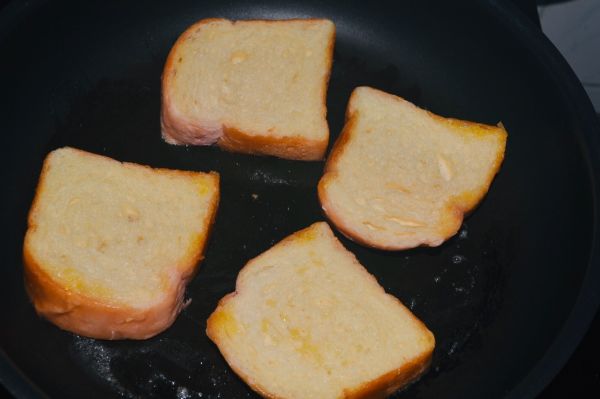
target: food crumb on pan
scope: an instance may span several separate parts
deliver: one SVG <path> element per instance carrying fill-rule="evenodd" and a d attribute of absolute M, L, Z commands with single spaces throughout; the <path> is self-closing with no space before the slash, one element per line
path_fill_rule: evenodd
<path fill-rule="evenodd" d="M 189 391 L 186 387 L 181 387 L 181 386 L 177 388 L 177 390 L 176 395 L 177 399 L 190 399 L 193 397 L 192 396 Z M 198 395 L 201 397 L 201 394 Z"/>

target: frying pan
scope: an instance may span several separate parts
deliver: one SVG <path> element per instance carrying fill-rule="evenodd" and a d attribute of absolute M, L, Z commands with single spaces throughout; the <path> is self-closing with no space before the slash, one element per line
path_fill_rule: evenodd
<path fill-rule="evenodd" d="M 389 292 L 398 297 L 436 334 L 437 344 L 431 369 L 418 383 L 397 394 L 397 398 L 532 398 L 559 370 L 580 340 L 598 306 L 600 282 L 598 224 L 600 128 L 588 100 L 571 70 L 553 47 L 517 9 L 503 1 L 455 2 L 400 2 L 378 5 L 348 0 L 335 4 L 285 1 L 249 3 L 235 0 L 163 2 L 145 1 L 28 2 L 11 5 L 0 14 L 2 153 L 1 304 L 1 379 L 19 397 L 101 398 L 118 397 L 225 398 L 256 397 L 232 372 L 204 333 L 205 321 L 220 297 L 233 290 L 237 272 L 247 261 L 291 233 L 323 218 L 315 190 L 324 162 L 299 162 L 229 153 L 210 147 L 180 147 L 164 144 L 159 133 L 160 76 L 167 53 L 181 31 L 200 18 L 217 16 L 236 19 L 259 18 L 324 17 L 333 19 L 338 30 L 327 102 L 332 144 L 342 126 L 344 109 L 352 88 L 367 84 L 401 96 L 441 115 L 493 124 L 502 121 L 509 133 L 505 162 L 482 205 L 467 219 L 459 234 L 438 248 L 420 248 L 399 252 L 382 252 L 361 247 L 340 236 L 343 243 Z M 62 331 L 37 317 L 23 290 L 21 250 L 27 215 L 44 156 L 51 150 L 66 145 L 150 166 L 221 172 L 222 201 L 206 257 L 186 293 L 192 301 L 169 330 L 149 340 L 109 342 L 81 337 Z"/>

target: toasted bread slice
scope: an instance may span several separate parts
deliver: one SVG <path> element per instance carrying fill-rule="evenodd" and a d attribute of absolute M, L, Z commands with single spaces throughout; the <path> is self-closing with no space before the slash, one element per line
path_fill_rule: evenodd
<path fill-rule="evenodd" d="M 219 174 L 150 168 L 130 163 L 121 163 L 109 158 L 66 147 L 51 152 L 45 160 L 33 205 L 30 211 L 24 245 L 24 260 L 26 288 L 37 312 L 61 328 L 86 336 L 105 339 L 144 339 L 159 333 L 171 325 L 183 306 L 185 288 L 202 256 L 211 225 L 214 219 L 219 199 Z"/>
<path fill-rule="evenodd" d="M 233 370 L 257 392 L 267 398 L 348 398 L 381 397 L 394 391 L 419 377 L 428 367 L 434 347 L 434 336 L 398 299 L 386 293 L 376 280 L 335 237 L 327 224 L 320 222 L 293 234 L 248 263 L 238 275 L 235 292 L 224 297 L 207 322 L 207 334 L 216 344 Z"/>
<path fill-rule="evenodd" d="M 332 61 L 335 27 L 331 21 L 318 19 L 269 21 L 265 20 L 233 21 L 222 19 L 205 19 L 189 27 L 176 42 L 167 59 L 162 78 L 162 133 L 165 140 L 171 144 L 216 145 L 231 151 L 276 156 L 289 159 L 316 160 L 323 158 L 328 142 L 329 133 L 326 117 L 326 92 Z"/>
<path fill-rule="evenodd" d="M 503 160 L 507 134 L 502 125 L 491 126 L 437 116 L 393 95 L 367 87 L 359 87 L 353 91 L 347 108 L 346 123 L 327 161 L 324 175 L 317 186 L 322 209 L 339 230 L 350 238 L 365 245 L 387 250 L 400 250 L 422 245 L 437 246 L 456 233 L 461 225 L 465 214 L 473 209 L 485 195 Z"/>

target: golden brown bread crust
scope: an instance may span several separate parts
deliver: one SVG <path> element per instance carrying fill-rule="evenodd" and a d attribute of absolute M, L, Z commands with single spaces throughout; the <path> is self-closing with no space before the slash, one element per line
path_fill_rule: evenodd
<path fill-rule="evenodd" d="M 340 232 L 350 239 L 362 245 L 384 250 L 394 251 L 408 249 L 415 246 L 400 243 L 389 245 L 364 237 L 349 224 L 337 210 L 327 194 L 326 185 L 337 177 L 338 161 L 351 137 L 358 113 L 355 109 L 354 103 L 357 90 L 354 89 L 349 100 L 345 116 L 346 122 L 340 135 L 334 144 L 326 163 L 323 175 L 318 184 L 318 196 L 324 212 Z M 475 191 L 462 193 L 450 199 L 446 204 L 445 219 L 439 224 L 439 233 L 445 238 L 440 242 L 423 242 L 422 246 L 437 246 L 457 233 L 465 217 L 472 212 L 484 197 L 501 166 L 504 158 L 504 149 L 498 153 L 492 169 L 488 175 L 484 184 Z M 431 117 L 462 134 L 480 134 L 484 131 L 499 134 L 505 148 L 508 133 L 500 122 L 497 126 L 493 126 L 467 121 L 450 118 L 445 118 L 426 111 Z M 381 95 L 392 98 L 396 101 L 405 101 L 391 94 L 380 91 L 376 91 Z"/>
<path fill-rule="evenodd" d="M 159 333 L 171 325 L 183 307 L 183 296 L 188 277 L 182 277 L 172 294 L 152 308 L 148 309 L 138 309 L 122 306 L 114 306 L 102 303 L 78 293 L 73 292 L 60 285 L 44 272 L 38 263 L 33 258 L 26 246 L 24 250 L 25 274 L 25 284 L 27 292 L 34 305 L 37 313 L 62 329 L 85 336 L 102 339 L 146 339 Z"/>
<path fill-rule="evenodd" d="M 236 291 L 228 294 L 219 300 L 217 307 L 209 317 L 207 321 L 206 333 L 210 340 L 214 342 L 217 346 L 230 367 L 240 378 L 256 392 L 265 398 L 272 399 L 285 399 L 270 393 L 263 387 L 254 381 L 250 376 L 243 372 L 241 368 L 236 364 L 234 356 L 230 356 L 228 353 L 224 352 L 220 344 L 221 340 L 218 331 L 217 322 L 215 322 L 216 314 L 218 314 L 218 310 L 224 306 L 238 294 L 238 286 L 236 281 Z M 239 282 L 239 274 L 237 280 Z"/>
<path fill-rule="evenodd" d="M 218 18 L 207 18 L 199 21 L 187 28 L 174 44 L 167 58 L 161 79 L 162 93 L 161 120 L 161 128 L 163 139 L 170 144 L 195 144 L 206 145 L 215 142 L 221 148 L 228 151 L 260 155 L 270 155 L 293 160 L 320 160 L 324 158 L 328 143 L 328 126 L 326 122 L 327 136 L 321 140 L 311 140 L 301 137 L 277 137 L 240 131 L 232 124 L 225 121 L 219 126 L 209 125 L 185 117 L 179 113 L 171 99 L 169 90 L 172 78 L 176 72 L 175 55 L 182 43 L 186 41 L 188 37 L 203 25 L 213 22 L 229 20 Z M 322 88 L 322 118 L 326 121 L 327 108 L 326 103 L 327 89 L 330 77 L 335 39 L 335 30 L 328 44 L 327 71 Z M 253 22 L 272 23 L 278 23 L 282 20 L 252 20 Z M 320 19 L 290 19 L 284 21 L 320 21 Z"/>
<path fill-rule="evenodd" d="M 385 374 L 372 381 L 364 383 L 357 387 L 344 391 L 343 396 L 339 399 L 372 399 L 385 398 L 420 378 L 429 368 L 433 352 L 432 351 L 412 360 L 401 367 Z M 253 390 L 265 398 L 272 399 L 285 399 L 269 392 L 263 387 L 242 371 L 237 365 L 233 356 L 227 356 L 223 351 L 222 353 L 227 362 L 234 372 Z M 214 330 L 214 326 L 211 320 L 213 316 L 219 308 L 237 294 L 231 293 L 222 298 L 216 310 L 208 319 L 206 332 L 208 337 L 220 348 L 218 335 Z"/>
<path fill-rule="evenodd" d="M 412 360 L 403 366 L 384 375 L 374 380 L 352 389 L 344 392 L 344 399 L 372 399 L 385 398 L 416 380 L 426 372 L 431 364 L 432 352 L 423 355 Z"/>
<path fill-rule="evenodd" d="M 95 298 L 70 290 L 59 283 L 46 273 L 33 255 L 29 241 L 32 233 L 36 227 L 34 215 L 43 191 L 48 164 L 48 157 L 44 163 L 34 199 L 28 218 L 28 229 L 25 237 L 23 251 L 25 288 L 38 314 L 63 329 L 85 336 L 102 339 L 146 339 L 163 331 L 171 325 L 185 305 L 184 300 L 185 287 L 197 270 L 196 266 L 203 256 L 216 214 L 219 201 L 219 175 L 214 172 L 210 173 L 217 188 L 215 197 L 210 205 L 211 212 L 207 214 L 208 229 L 205 238 L 198 239 L 198 247 L 191 248 L 181 265 L 174 265 L 172 272 L 165 276 L 169 282 L 164 298 L 149 308 L 137 309 L 129 306 L 104 303 Z M 198 175 L 194 172 L 160 169 L 154 169 L 161 173 Z M 101 157 L 102 156 L 81 151 L 88 156 Z"/>
<path fill-rule="evenodd" d="M 427 328 L 424 323 L 413 314 L 409 312 L 414 322 L 430 337 L 432 350 L 413 359 L 397 369 L 391 371 L 371 381 L 363 383 L 356 387 L 344 391 L 340 399 L 360 399 L 383 398 L 404 387 L 417 379 L 427 371 L 430 365 L 436 338 Z M 207 320 L 206 334 L 217 346 L 233 371 L 256 392 L 266 399 L 286 399 L 273 394 L 256 382 L 237 365 L 235 357 L 224 350 L 225 346 L 221 344 L 221 338 L 219 333 L 218 318 L 219 311 L 230 301 L 234 299 L 244 288 L 240 282 L 250 266 L 260 259 L 264 253 L 252 259 L 241 269 L 236 280 L 236 286 L 235 291 L 224 296 L 219 302 L 216 308 Z M 315 225 L 323 222 L 318 222 L 306 228 L 296 232 L 285 238 L 277 245 L 289 243 L 297 239 L 302 239 Z M 356 261 L 358 270 L 368 279 L 374 281 L 381 291 L 384 291 L 373 275 L 369 272 Z M 340 250 L 347 251 L 338 240 L 334 238 L 336 247 Z M 401 306 L 405 307 L 399 299 L 386 293 Z"/>
<path fill-rule="evenodd" d="M 286 159 L 303 160 L 319 160 L 323 158 L 328 144 L 328 140 L 310 140 L 300 137 L 273 137 L 258 135 L 249 135 L 234 128 L 224 127 L 224 133 L 216 143 L 221 148 L 229 151 L 260 155 L 271 155 Z"/>

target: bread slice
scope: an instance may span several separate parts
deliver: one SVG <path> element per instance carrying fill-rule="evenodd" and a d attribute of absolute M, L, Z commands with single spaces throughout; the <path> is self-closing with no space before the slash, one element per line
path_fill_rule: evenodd
<path fill-rule="evenodd" d="M 386 293 L 376 280 L 335 237 L 327 224 L 320 222 L 293 234 L 248 263 L 238 275 L 235 292 L 224 297 L 207 322 L 207 334 L 216 344 L 233 370 L 257 392 L 267 398 L 350 398 L 379 397 L 387 395 L 419 377 L 428 367 L 434 347 L 434 336 L 398 299 Z"/>
<path fill-rule="evenodd" d="M 339 230 L 350 238 L 365 245 L 387 250 L 400 250 L 422 245 L 437 246 L 456 233 L 460 227 L 465 214 L 474 208 L 485 195 L 503 160 L 507 134 L 502 125 L 491 126 L 437 116 L 393 95 L 367 87 L 358 87 L 353 91 L 347 108 L 346 123 L 326 163 L 325 172 L 318 185 L 318 192 L 323 210 Z"/>
<path fill-rule="evenodd" d="M 278 156 L 283 158 L 303 160 L 317 160 L 323 158 L 328 142 L 329 131 L 326 119 L 326 91 L 331 68 L 335 31 L 334 25 L 330 20 L 318 19 L 229 21 L 224 19 L 204 19 L 189 27 L 179 38 L 169 54 L 162 76 L 162 133 L 165 140 L 172 144 L 210 145 L 214 143 L 227 150 L 246 153 Z"/>
<path fill-rule="evenodd" d="M 28 228 L 24 242 L 24 260 L 26 288 L 37 312 L 61 328 L 90 337 L 106 339 L 144 339 L 159 333 L 171 325 L 183 306 L 185 286 L 192 276 L 203 252 L 219 199 L 219 174 L 159 169 L 128 163 L 121 163 L 109 158 L 66 147 L 51 152 L 45 160 L 35 198 L 28 219 Z"/>

